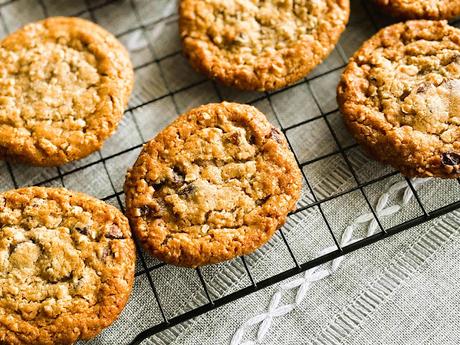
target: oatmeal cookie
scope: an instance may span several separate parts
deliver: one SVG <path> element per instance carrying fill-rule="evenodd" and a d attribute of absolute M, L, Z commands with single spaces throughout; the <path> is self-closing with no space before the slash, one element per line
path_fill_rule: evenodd
<path fill-rule="evenodd" d="M 209 77 L 218 80 L 224 84 L 242 89 L 259 91 L 279 89 L 304 77 L 317 65 L 323 61 L 333 49 L 346 25 L 349 15 L 349 0 L 260 0 L 256 1 L 244 0 L 182 0 L 180 4 L 180 18 L 179 23 L 184 52 L 195 69 L 204 73 Z"/>
<path fill-rule="evenodd" d="M 373 0 L 383 11 L 388 13 L 391 15 L 402 18 L 423 19 L 449 19 L 460 15 L 460 0 L 385 0 Z"/>
<path fill-rule="evenodd" d="M 155 138 L 145 145 L 134 166 L 128 173 L 125 185 L 127 212 L 132 228 L 149 251 L 161 260 L 176 265 L 192 267 L 224 261 L 253 251 L 269 240 L 273 233 L 285 222 L 288 212 L 294 209 L 301 190 L 301 173 L 283 135 L 268 122 L 264 115 L 255 108 L 250 106 L 224 102 L 219 104 L 209 104 L 194 109 L 182 115 Z"/>
<path fill-rule="evenodd" d="M 78 18 L 54 17 L 30 24 L 3 39 L 0 43 L 0 158 L 14 160 L 38 166 L 57 166 L 84 157 L 100 148 L 103 142 L 116 128 L 122 116 L 133 86 L 133 71 L 127 50 L 111 34 L 95 24 Z"/>
<path fill-rule="evenodd" d="M 397 24 L 384 28 L 364 44 L 351 59 L 341 78 L 338 88 L 338 101 L 346 123 L 357 141 L 365 147 L 375 159 L 391 165 L 407 176 L 435 176 L 447 178 L 460 178 L 460 30 L 450 26 L 444 21 L 415 20 Z"/>
<path fill-rule="evenodd" d="M 32 344 L 37 345 L 72 344 L 79 339 L 90 339 L 115 320 L 125 305 L 131 292 L 134 278 L 135 251 L 127 219 L 115 208 L 89 196 L 59 188 L 31 187 L 0 193 L 0 340 L 0 344 Z"/>

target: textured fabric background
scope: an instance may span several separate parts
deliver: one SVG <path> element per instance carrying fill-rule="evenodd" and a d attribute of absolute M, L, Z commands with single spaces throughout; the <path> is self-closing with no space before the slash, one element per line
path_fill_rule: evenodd
<path fill-rule="evenodd" d="M 339 44 L 327 60 L 298 84 L 270 94 L 250 92 L 243 93 L 212 83 L 193 71 L 180 53 L 177 24 L 177 2 L 172 0 L 140 0 L 118 1 L 94 0 L 0 0 L 0 35 L 4 36 L 29 22 L 53 15 L 76 15 L 95 21 L 116 35 L 129 48 L 136 72 L 136 84 L 127 112 L 117 132 L 100 151 L 80 161 L 58 168 L 38 168 L 0 163 L 0 190 L 34 184 L 60 186 L 82 191 L 103 199 L 121 208 L 123 204 L 122 187 L 126 170 L 135 160 L 143 143 L 152 137 L 180 113 L 194 106 L 223 99 L 253 104 L 266 114 L 272 123 L 286 130 L 286 135 L 317 198 L 323 199 L 356 186 L 356 182 L 339 149 L 343 148 L 359 182 L 363 183 L 391 173 L 391 169 L 369 160 L 344 129 L 335 99 L 335 86 L 348 57 L 371 35 L 389 20 L 374 10 L 370 1 L 353 0 L 350 23 Z M 457 254 L 460 248 L 460 212 L 455 212 L 349 255 L 333 275 L 312 284 L 301 304 L 289 314 L 275 318 L 262 344 L 459 344 L 460 299 L 458 295 L 460 272 Z M 134 290 L 131 299 L 117 322 L 90 343 L 103 345 L 127 344 L 141 331 L 163 320 L 148 280 L 149 274 L 154 283 L 166 316 L 171 318 L 208 302 L 196 271 L 162 265 L 147 254 L 143 254 L 148 273 L 139 259 Z M 278 286 L 273 286 L 150 338 L 143 344 L 229 344 L 236 332 L 246 320 L 265 312 Z M 299 264 L 315 258 L 318 252 L 335 244 L 317 206 L 290 217 L 282 231 Z M 294 266 L 294 262 L 281 235 L 277 233 L 269 243 L 245 259 L 257 282 Z M 212 298 L 219 298 L 251 284 L 241 260 L 237 259 L 230 262 L 203 268 L 202 272 Z M 370 210 L 361 192 L 357 190 L 323 204 L 322 208 L 336 237 L 340 238 L 347 227 Z M 420 187 L 419 196 L 427 212 L 460 199 L 460 185 L 455 181 L 430 180 Z M 399 212 L 381 218 L 382 225 L 388 228 L 423 213 L 415 198 L 411 199 Z M 393 175 L 364 188 L 372 206 L 376 207 L 383 193 L 397 182 L 405 183 L 401 176 Z M 401 204 L 408 186 L 388 197 L 387 207 Z M 243 341 L 256 341 L 259 323 L 245 331 Z M 366 236 L 369 224 L 360 224 L 354 229 L 353 238 Z M 298 206 L 305 206 L 315 199 L 306 187 Z M 295 296 L 293 291 L 282 294 L 281 304 L 290 303 Z"/>

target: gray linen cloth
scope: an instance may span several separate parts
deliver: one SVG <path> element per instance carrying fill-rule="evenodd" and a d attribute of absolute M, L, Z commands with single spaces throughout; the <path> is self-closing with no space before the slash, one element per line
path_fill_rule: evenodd
<path fill-rule="evenodd" d="M 253 104 L 266 114 L 272 123 L 284 129 L 299 162 L 313 162 L 302 169 L 318 198 L 325 198 L 357 185 L 338 148 L 343 147 L 360 183 L 390 174 L 392 170 L 368 159 L 345 130 L 335 100 L 335 87 L 348 57 L 381 26 L 388 24 L 388 19 L 377 13 L 369 1 L 353 1 L 350 23 L 339 44 L 326 61 L 315 69 L 306 79 L 291 87 L 271 94 L 240 92 L 215 84 L 193 71 L 180 53 L 177 23 L 177 2 L 169 0 L 92 1 L 50 0 L 0 0 L 0 35 L 4 36 L 29 22 L 53 15 L 74 15 L 95 21 L 114 33 L 129 49 L 136 71 L 136 83 L 129 107 L 117 132 L 100 151 L 80 161 L 58 168 L 38 168 L 0 163 L 0 190 L 35 184 L 62 186 L 103 198 L 119 208 L 123 202 L 122 187 L 126 170 L 135 160 L 143 143 L 152 137 L 180 113 L 194 106 L 223 99 Z M 144 344 L 455 344 L 459 343 L 460 298 L 458 294 L 460 273 L 457 255 L 460 248 L 460 212 L 455 212 L 353 253 L 344 258 L 299 275 L 149 338 Z M 162 316 L 139 260 L 132 298 L 118 320 L 89 344 L 128 344 L 140 331 L 162 322 Z M 163 266 L 150 272 L 166 315 L 169 319 L 208 302 L 195 270 Z M 321 205 L 335 235 L 343 245 L 379 230 L 361 191 L 357 190 Z M 386 229 L 423 213 L 404 178 L 397 174 L 365 187 L 365 192 Z M 317 208 L 310 208 L 291 217 L 282 229 L 297 261 L 303 263 L 329 250 L 334 242 Z M 245 259 L 257 282 L 295 266 L 281 234 L 277 233 L 270 242 Z M 241 260 L 236 260 L 203 268 L 202 272 L 212 298 L 219 298 L 251 284 Z M 427 212 L 460 199 L 460 185 L 455 181 L 415 180 L 420 198 Z M 306 205 L 314 199 L 306 187 L 298 206 Z M 153 267 L 160 263 L 144 252 L 146 266 Z M 325 120 L 335 132 L 336 142 Z"/>

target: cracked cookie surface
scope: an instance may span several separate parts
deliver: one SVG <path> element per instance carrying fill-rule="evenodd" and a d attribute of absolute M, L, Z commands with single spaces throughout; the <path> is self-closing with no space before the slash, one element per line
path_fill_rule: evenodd
<path fill-rule="evenodd" d="M 204 73 L 210 78 L 217 79 L 224 84 L 242 89 L 263 91 L 281 88 L 304 77 L 332 51 L 347 23 L 349 14 L 349 0 L 259 0 L 255 1 L 247 0 L 182 0 L 180 4 L 180 33 L 185 54 L 194 68 Z"/>
<path fill-rule="evenodd" d="M 20 161 L 38 166 L 51 166 L 60 165 L 84 157 L 100 148 L 103 142 L 116 128 L 122 116 L 133 85 L 133 71 L 127 51 L 111 34 L 95 24 L 78 18 L 54 17 L 30 24 L 3 39 L 0 44 L 0 158 Z"/>
<path fill-rule="evenodd" d="M 59 188 L 31 187 L 0 193 L 0 344 L 34 344 L 39 345 L 72 344 L 79 339 L 90 339 L 115 320 L 128 300 L 134 279 L 135 251 L 127 219 L 116 208 L 89 196 Z"/>
<path fill-rule="evenodd" d="M 417 20 L 393 25 L 383 29 L 364 44 L 351 59 L 341 78 L 338 88 L 338 100 L 346 123 L 358 142 L 366 148 L 374 158 L 389 164 L 409 176 L 437 176 L 447 178 L 456 178 L 460 176 L 460 30 L 450 26 L 444 21 Z"/>
<path fill-rule="evenodd" d="M 460 15 L 460 0 L 374 0 L 375 3 L 384 11 L 396 17 L 419 19 L 449 19 Z"/>
<path fill-rule="evenodd" d="M 145 145 L 134 166 L 128 173 L 125 185 L 127 212 L 133 230 L 152 254 L 162 260 L 176 265 L 193 267 L 227 260 L 253 251 L 266 242 L 285 221 L 288 212 L 294 209 L 301 190 L 301 173 L 283 135 L 269 123 L 263 114 L 251 106 L 225 102 L 218 104 L 209 104 L 194 109 L 182 115 L 155 138 Z"/>

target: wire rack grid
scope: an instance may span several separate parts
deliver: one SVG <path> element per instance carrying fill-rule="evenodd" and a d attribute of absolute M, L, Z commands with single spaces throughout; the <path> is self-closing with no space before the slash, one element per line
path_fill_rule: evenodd
<path fill-rule="evenodd" d="M 350 22 L 339 43 L 328 59 L 305 79 L 296 84 L 272 93 L 238 92 L 205 79 L 193 71 L 181 55 L 177 27 L 177 2 L 168 0 L 88 1 L 19 0 L 0 1 L 0 32 L 3 36 L 32 21 L 53 15 L 79 16 L 97 22 L 112 32 L 128 47 L 135 67 L 136 83 L 129 107 L 117 132 L 100 151 L 80 161 L 58 168 L 37 168 L 0 162 L 0 191 L 29 185 L 62 186 L 91 194 L 113 204 L 123 210 L 124 202 L 122 188 L 126 169 L 133 164 L 143 144 L 187 108 L 213 101 L 230 100 L 252 104 L 262 110 L 285 135 L 303 172 L 304 190 L 297 208 L 270 242 L 252 255 L 221 264 L 194 270 L 186 270 L 165 265 L 143 252 L 136 240 L 139 257 L 136 270 L 136 281 L 132 299 L 118 321 L 107 331 L 94 340 L 93 344 L 139 344 L 147 338 L 247 295 L 392 235 L 456 209 L 460 208 L 460 181 L 433 180 L 418 191 L 411 180 L 402 177 L 395 171 L 369 160 L 344 129 L 335 101 L 335 86 L 348 58 L 363 41 L 390 21 L 379 15 L 368 1 L 353 1 Z M 379 216 L 376 206 L 383 189 L 399 181 L 404 181 L 415 197 L 402 214 L 389 220 Z M 364 211 L 370 212 L 378 227 L 378 233 L 342 247 L 339 238 L 347 224 Z M 331 245 L 336 249 L 318 257 L 314 253 Z M 180 290 L 170 285 L 177 280 L 183 284 Z M 170 301 L 183 298 L 178 307 Z M 364 227 L 357 232 L 365 235 Z M 314 229 L 306 229 L 314 223 Z"/>

